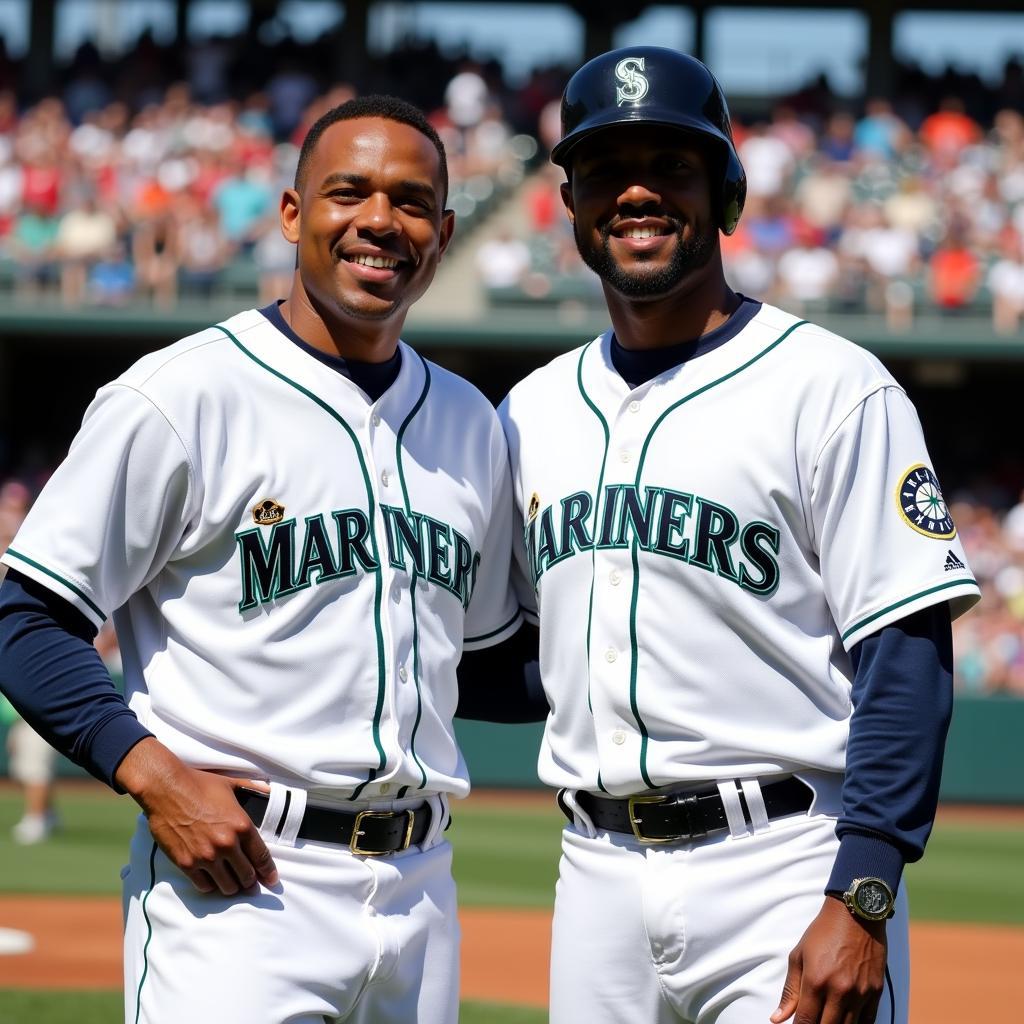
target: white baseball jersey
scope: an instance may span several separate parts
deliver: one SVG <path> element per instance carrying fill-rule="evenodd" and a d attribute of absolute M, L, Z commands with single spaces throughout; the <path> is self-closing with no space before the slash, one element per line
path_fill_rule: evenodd
<path fill-rule="evenodd" d="M 957 615 L 980 596 L 932 470 L 916 413 L 903 390 L 873 356 L 839 337 L 766 304 L 732 340 L 631 390 L 610 362 L 610 334 L 556 359 L 514 388 L 499 411 L 509 441 L 516 504 L 520 601 L 541 627 L 541 673 L 552 708 L 541 751 L 540 775 L 547 784 L 623 796 L 668 785 L 814 769 L 842 773 L 851 709 L 850 647 L 887 624 L 941 600 Z"/>
<path fill-rule="evenodd" d="M 259 311 L 251 310 L 143 359 L 99 392 L 69 453 L 36 503 L 3 560 L 73 604 L 98 627 L 113 611 L 122 651 L 127 695 L 141 722 L 189 765 L 268 778 L 286 785 L 336 790 L 353 799 L 400 798 L 418 793 L 467 793 L 466 769 L 451 730 L 457 700 L 456 667 L 463 650 L 491 645 L 511 635 L 522 621 L 509 581 L 511 502 L 505 441 L 493 408 L 472 386 L 401 345 L 402 367 L 394 384 L 373 404 L 354 383 L 291 343 Z"/>

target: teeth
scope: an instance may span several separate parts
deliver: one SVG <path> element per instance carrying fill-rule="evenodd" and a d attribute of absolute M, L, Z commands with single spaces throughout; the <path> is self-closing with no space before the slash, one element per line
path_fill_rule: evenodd
<path fill-rule="evenodd" d="M 398 264 L 398 260 L 378 256 L 356 255 L 350 258 L 352 262 L 362 265 L 380 269 L 394 269 Z"/>
<path fill-rule="evenodd" d="M 623 237 L 630 238 L 636 238 L 640 239 L 644 238 L 653 237 L 659 234 L 657 229 L 649 227 L 640 227 L 636 228 L 629 228 L 623 233 Z"/>

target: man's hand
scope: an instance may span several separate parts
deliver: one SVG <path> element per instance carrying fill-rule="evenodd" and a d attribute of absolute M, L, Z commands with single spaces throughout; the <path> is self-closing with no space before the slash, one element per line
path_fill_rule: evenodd
<path fill-rule="evenodd" d="M 236 787 L 268 791 L 266 783 L 233 779 L 189 768 L 157 740 L 148 737 L 132 748 L 117 770 L 116 781 L 139 803 L 147 817 L 152 835 L 163 852 L 192 882 L 198 892 L 233 895 L 260 882 L 268 886 L 276 885 L 278 876 L 274 862 L 258 830 L 234 797 Z"/>
<path fill-rule="evenodd" d="M 826 897 L 822 908 L 790 955 L 788 972 L 779 1007 L 770 1019 L 775 1024 L 780 1024 L 795 1014 L 794 1024 L 873 1024 L 883 989 L 887 947 L 884 921 L 870 922 L 855 918 L 841 901 L 832 897 Z"/>

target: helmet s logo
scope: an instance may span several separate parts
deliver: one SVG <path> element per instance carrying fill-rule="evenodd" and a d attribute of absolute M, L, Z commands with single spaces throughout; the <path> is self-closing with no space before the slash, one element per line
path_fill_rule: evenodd
<path fill-rule="evenodd" d="M 644 69 L 645 57 L 627 57 L 617 63 L 615 70 L 616 79 L 623 84 L 616 88 L 617 103 L 621 106 L 624 102 L 637 102 L 643 98 L 649 90 L 649 82 L 646 76 L 641 73 Z"/>

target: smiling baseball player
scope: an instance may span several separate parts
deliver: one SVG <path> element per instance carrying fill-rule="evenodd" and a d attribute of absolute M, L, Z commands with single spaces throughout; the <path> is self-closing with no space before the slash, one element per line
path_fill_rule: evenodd
<path fill-rule="evenodd" d="M 461 652 L 505 641 L 522 622 L 508 579 L 512 507 L 505 440 L 492 406 L 469 384 L 421 358 L 398 338 L 409 307 L 427 287 L 452 234 L 443 146 L 419 111 L 389 97 L 365 97 L 329 111 L 309 132 L 281 208 L 282 233 L 297 246 L 297 271 L 286 302 L 245 312 L 147 357 L 99 392 L 72 447 L 3 558 L 10 571 L 0 591 L 0 678 L 13 703 L 56 744 L 114 787 L 131 793 L 143 808 L 124 877 L 126 1022 L 271 1024 L 324 1022 L 455 1024 L 458 1001 L 458 928 L 446 828 L 448 799 L 468 792 L 466 767 L 452 733 Z M 112 612 L 120 641 L 130 710 L 115 692 L 89 641 Z"/>
<path fill-rule="evenodd" d="M 553 1024 L 783 1021 L 792 1015 L 799 1024 L 907 1022 L 907 908 L 900 880 L 903 864 L 920 856 L 933 818 L 952 691 L 950 620 L 979 597 L 907 395 L 877 360 L 851 343 L 779 309 L 733 293 L 724 278 L 718 232 L 732 233 L 743 210 L 745 184 L 721 88 L 701 62 L 667 49 L 641 47 L 600 55 L 573 75 L 562 101 L 563 136 L 551 158 L 567 172 L 562 194 L 582 257 L 601 279 L 613 329 L 581 349 L 561 356 L 514 388 L 500 410 L 514 467 L 521 602 L 540 626 L 541 674 L 551 707 L 540 758 L 541 778 L 557 788 L 567 818 L 553 926 L 551 1017 Z"/>

